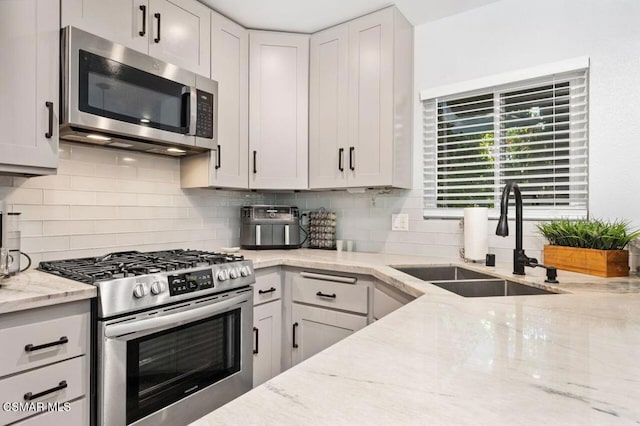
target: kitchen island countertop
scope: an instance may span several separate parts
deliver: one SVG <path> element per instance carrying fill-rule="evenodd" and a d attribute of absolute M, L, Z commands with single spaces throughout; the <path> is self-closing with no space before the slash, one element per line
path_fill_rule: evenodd
<path fill-rule="evenodd" d="M 635 424 L 640 423 L 640 298 L 640 280 L 636 277 L 607 279 L 559 271 L 560 284 L 551 288 L 568 294 L 485 298 L 463 298 L 394 270 L 388 265 L 451 264 L 451 259 L 394 255 L 297 250 L 293 251 L 243 252 L 258 268 L 279 265 L 369 274 L 418 298 L 414 301 L 195 422 L 191 426 L 225 425 L 374 424 L 520 424 Z M 524 281 L 544 288 L 544 270 L 528 270 Z M 494 268 L 466 265 L 471 268 L 490 272 L 513 279 L 508 264 Z"/>

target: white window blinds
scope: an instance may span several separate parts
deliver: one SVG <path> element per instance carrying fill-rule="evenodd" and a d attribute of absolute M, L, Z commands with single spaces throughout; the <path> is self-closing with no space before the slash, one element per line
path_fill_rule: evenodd
<path fill-rule="evenodd" d="M 483 206 L 490 208 L 490 216 L 497 217 L 502 189 L 507 181 L 515 181 L 522 191 L 525 218 L 548 219 L 560 217 L 586 217 L 588 189 L 587 127 L 588 111 L 587 70 L 579 70 L 458 95 L 423 100 L 424 162 L 424 195 L 425 217 L 462 217 L 464 207 Z"/>

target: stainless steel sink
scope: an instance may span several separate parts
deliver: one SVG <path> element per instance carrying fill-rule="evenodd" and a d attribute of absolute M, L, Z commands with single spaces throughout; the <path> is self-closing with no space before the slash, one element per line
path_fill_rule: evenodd
<path fill-rule="evenodd" d="M 404 267 L 393 267 L 395 269 L 432 284 L 446 290 L 464 297 L 485 297 L 531 295 L 557 294 L 557 293 L 543 289 L 500 278 L 480 272 L 456 266 L 408 266 Z"/>
<path fill-rule="evenodd" d="M 441 281 L 433 281 L 432 284 L 449 291 L 464 297 L 486 297 L 507 296 L 530 295 L 535 295 L 558 294 L 540 288 L 526 285 L 508 280 L 500 279 L 494 279 L 471 280 Z"/>
<path fill-rule="evenodd" d="M 445 280 L 449 281 L 454 280 L 485 279 L 493 279 L 497 277 L 490 275 L 455 266 L 408 266 L 406 267 L 393 267 L 395 269 L 415 277 L 424 281 L 440 281 Z"/>

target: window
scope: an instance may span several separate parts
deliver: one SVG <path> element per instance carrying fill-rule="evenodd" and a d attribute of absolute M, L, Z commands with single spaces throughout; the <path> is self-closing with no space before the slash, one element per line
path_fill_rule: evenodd
<path fill-rule="evenodd" d="M 515 181 L 522 191 L 525 219 L 548 219 L 558 217 L 586 217 L 588 189 L 587 172 L 587 70 L 581 70 L 518 82 L 477 91 L 423 100 L 424 136 L 424 195 L 425 217 L 462 217 L 464 207 L 481 206 L 490 208 L 490 217 L 498 217 L 501 190 L 508 181 Z"/>

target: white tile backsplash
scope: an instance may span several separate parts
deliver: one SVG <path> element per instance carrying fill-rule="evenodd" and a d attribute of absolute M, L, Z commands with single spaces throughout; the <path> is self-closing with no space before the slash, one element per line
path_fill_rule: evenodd
<path fill-rule="evenodd" d="M 445 256 L 458 257 L 463 244 L 463 229 L 460 219 L 424 219 L 422 193 L 420 189 L 408 190 L 369 190 L 360 194 L 351 194 L 344 191 L 331 191 L 288 194 L 277 194 L 276 199 L 277 204 L 290 204 L 298 206 L 303 212 L 323 207 L 337 213 L 337 239 L 353 240 L 357 251 L 385 252 L 396 254 L 409 254 L 423 256 Z M 498 221 L 489 220 L 489 252 L 495 253 L 499 262 L 510 262 L 515 243 L 513 235 L 506 238 L 499 237 L 493 234 Z M 540 259 L 544 239 L 536 234 L 536 222 L 525 222 L 523 227 L 524 235 L 524 246 L 528 255 Z M 409 215 L 409 231 L 391 231 L 391 215 L 396 213 L 405 213 Z M 513 234 L 515 230 L 515 224 L 512 220 L 509 224 Z"/>
<path fill-rule="evenodd" d="M 180 160 L 175 158 L 61 142 L 58 175 L 29 178 L 0 176 L 0 199 L 5 199 L 10 209 L 21 213 L 22 248 L 35 262 L 76 257 L 97 256 L 113 251 L 136 250 L 140 251 L 179 248 L 215 249 L 239 245 L 239 206 L 256 203 L 273 203 L 276 195 L 255 193 L 247 191 L 220 191 L 204 189 L 180 189 Z"/>

